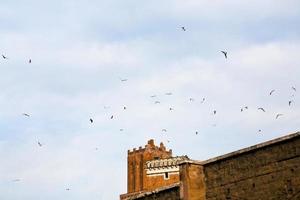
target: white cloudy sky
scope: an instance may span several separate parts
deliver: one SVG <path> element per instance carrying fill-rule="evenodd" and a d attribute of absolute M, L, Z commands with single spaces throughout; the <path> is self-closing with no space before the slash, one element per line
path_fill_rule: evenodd
<path fill-rule="evenodd" d="M 300 59 L 300 2 L 296 0 L 239 1 L 235 0 L 186 0 L 142 1 L 134 0 L 44 1 L 30 0 L 26 1 L 2 0 L 0 4 L 0 53 L 9 58 L 0 60 L 0 199 L 11 200 L 81 200 L 85 199 L 96 200 L 118 199 L 118 194 L 126 192 L 126 162 L 127 150 L 143 145 L 152 137 L 158 142 L 163 141 L 177 155 L 189 155 L 191 159 L 203 160 L 293 132 L 299 131 L 300 119 Z M 228 60 L 222 55 L 221 50 L 228 50 Z M 242 106 L 249 106 L 248 110 L 240 112 Z M 266 113 L 259 111 L 257 107 L 265 107 Z M 276 120 L 276 113 L 285 114 Z M 21 113 L 29 113 L 30 117 L 25 117 Z M 269 93 L 272 89 L 276 90 L 270 97 Z M 181 30 L 181 26 L 187 27 L 185 32 Z M 94 119 L 93 125 L 89 121 L 90 117 Z M 217 110 L 217 115 L 212 115 L 213 110 Z M 37 141 L 43 143 L 42 147 L 38 146 Z M 293 91 L 290 87 L 296 87 L 298 91 Z M 162 133 L 161 129 L 167 129 L 167 133 Z M 120 78 L 129 80 L 121 83 Z M 173 92 L 167 97 L 166 92 Z M 206 98 L 205 102 L 201 103 L 202 98 Z M 33 63 L 28 63 L 30 57 Z M 196 101 L 190 102 L 190 97 Z M 287 105 L 292 100 L 292 106 Z M 153 103 L 160 100 L 160 104 Z"/>

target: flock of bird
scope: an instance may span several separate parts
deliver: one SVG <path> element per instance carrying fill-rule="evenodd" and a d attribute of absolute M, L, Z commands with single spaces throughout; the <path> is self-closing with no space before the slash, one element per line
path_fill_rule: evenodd
<path fill-rule="evenodd" d="M 223 50 L 219 52 L 222 53 L 225 59 L 228 59 L 228 52 Z M 244 106 L 240 108 L 240 112 L 244 112 L 244 111 L 249 109 L 248 106 Z M 121 82 L 125 82 L 129 80 L 126 78 L 119 77 L 119 79 Z M 282 116 L 283 116 L 283 113 L 277 113 L 275 117 L 275 119 L 277 119 Z M 28 118 L 32 116 L 31 115 L 27 113 L 22 113 L 23 116 Z M 260 111 L 265 112 L 266 112 L 265 108 L 261 107 L 256 108 Z M 277 90 L 273 89 L 269 92 L 270 97 L 276 91 Z M 166 92 L 165 94 L 166 96 L 170 96 L 174 94 L 171 92 Z M 288 106 L 291 106 L 294 101 L 293 100 L 289 100 L 288 102 Z M 43 147 L 43 144 L 39 141 L 37 141 L 37 145 L 40 147 Z M 89 121 L 92 125 L 94 123 L 94 119 L 90 117 Z M 2 58 L 6 60 L 9 59 L 6 55 L 2 54 Z M 205 102 L 206 100 L 205 96 L 204 98 L 202 98 L 200 102 L 201 104 Z M 298 92 L 297 91 L 296 87 L 292 86 L 291 88 L 294 92 Z M 158 100 L 156 100 L 155 99 L 154 104 L 158 104 L 162 103 Z M 216 115 L 217 114 L 217 110 L 213 110 L 212 113 L 212 115 Z M 191 97 L 189 100 L 190 102 L 194 102 L 196 100 L 195 99 Z M 14 179 L 11 181 L 16 182 L 18 182 L 22 180 L 20 179 Z M 154 99 L 158 96 L 156 95 L 152 95 L 149 97 Z M 163 132 L 167 132 L 167 130 L 168 129 L 164 128 L 160 130 Z M 186 31 L 188 30 L 184 27 L 181 27 L 182 31 Z M 31 64 L 32 62 L 31 57 L 29 60 L 28 58 L 28 63 Z M 172 106 L 168 109 L 171 111 L 175 110 L 174 109 Z M 111 107 L 109 106 L 104 106 L 104 109 L 108 109 Z M 113 119 L 115 115 L 111 115 L 109 119 Z M 125 110 L 128 108 L 125 106 L 123 106 L 123 110 Z M 65 190 L 69 191 L 71 189 L 69 188 L 65 188 Z M 195 134 L 198 135 L 199 131 L 195 131 Z M 257 131 L 260 133 L 263 131 L 260 129 Z M 124 131 L 124 129 L 120 128 L 119 131 Z M 213 126 L 216 126 L 216 124 L 213 124 Z M 98 148 L 95 148 L 95 150 L 98 150 Z"/>

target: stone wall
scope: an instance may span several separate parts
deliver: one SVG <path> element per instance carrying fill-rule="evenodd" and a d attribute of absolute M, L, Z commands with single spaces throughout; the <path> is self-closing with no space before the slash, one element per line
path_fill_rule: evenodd
<path fill-rule="evenodd" d="M 143 197 L 139 198 L 139 200 L 180 200 L 180 191 L 179 187 L 174 187 L 176 188 L 171 188 L 163 191 L 157 192 L 159 193 L 154 193 L 150 195 Z"/>
<path fill-rule="evenodd" d="M 180 184 L 178 183 L 176 183 L 171 185 L 158 188 L 155 190 L 146 192 L 142 192 L 131 195 L 122 195 L 121 199 L 126 200 L 180 200 Z"/>
<path fill-rule="evenodd" d="M 256 200 L 260 199 L 264 200 L 269 199 L 276 199 L 281 200 L 294 198 L 300 191 L 300 136 L 277 143 L 272 144 L 230 157 L 209 163 L 204 164 L 204 171 L 206 182 L 206 200 L 227 199 L 239 199 Z"/>

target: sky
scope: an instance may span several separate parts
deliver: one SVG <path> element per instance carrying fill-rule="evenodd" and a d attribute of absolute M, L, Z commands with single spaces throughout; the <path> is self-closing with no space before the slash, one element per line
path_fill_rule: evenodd
<path fill-rule="evenodd" d="M 127 181 L 127 150 L 144 145 L 153 138 L 156 144 L 162 142 L 177 155 L 188 155 L 191 159 L 204 160 L 285 135 L 299 131 L 300 119 L 300 25 L 300 2 L 296 0 L 239 1 L 235 0 L 188 0 L 140 1 L 134 0 L 44 1 L 30 0 L 24 1 L 0 0 L 0 51 L 7 59 L 0 58 L 0 199 L 11 200 L 84 200 L 109 200 L 118 199 L 120 194 L 126 193 Z M 228 58 L 224 57 L 221 51 L 226 51 Z M 264 108 L 266 112 L 260 111 L 259 107 Z M 277 113 L 282 115 L 276 119 Z"/>

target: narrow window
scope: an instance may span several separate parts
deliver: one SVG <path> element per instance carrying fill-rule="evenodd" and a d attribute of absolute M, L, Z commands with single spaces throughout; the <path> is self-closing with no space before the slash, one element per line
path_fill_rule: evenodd
<path fill-rule="evenodd" d="M 164 178 L 167 179 L 169 179 L 169 175 L 168 172 L 165 172 Z"/>

